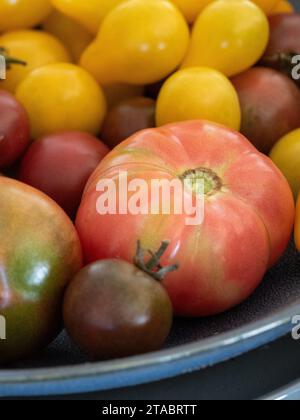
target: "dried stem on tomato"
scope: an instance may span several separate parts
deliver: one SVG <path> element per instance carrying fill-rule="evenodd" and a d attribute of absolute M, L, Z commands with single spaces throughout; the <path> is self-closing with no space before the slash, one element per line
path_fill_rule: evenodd
<path fill-rule="evenodd" d="M 137 243 L 137 250 L 136 254 L 134 258 L 134 263 L 138 268 L 154 278 L 154 279 L 158 281 L 162 281 L 167 274 L 171 272 L 175 271 L 180 267 L 176 264 L 164 267 L 161 265 L 160 261 L 165 252 L 170 244 L 170 241 L 164 240 L 161 244 L 160 248 L 154 253 L 150 250 L 145 251 L 141 245 L 140 239 Z M 147 253 L 151 255 L 148 261 L 146 261 L 145 254 Z"/>

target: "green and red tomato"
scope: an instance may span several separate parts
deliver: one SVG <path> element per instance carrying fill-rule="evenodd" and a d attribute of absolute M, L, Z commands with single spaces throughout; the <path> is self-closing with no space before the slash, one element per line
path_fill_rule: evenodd
<path fill-rule="evenodd" d="M 25 358 L 34 354 L 52 341 L 60 330 L 62 317 L 61 305 L 65 289 L 69 281 L 81 267 L 82 262 L 80 242 L 73 224 L 57 204 L 45 195 L 29 186 L 14 180 L 1 176 L 0 181 L 0 194 L 1 198 L 0 213 L 0 235 L 2 239 L 0 245 L 0 315 L 6 319 L 6 340 L 0 340 L 0 360 L 1 364 Z"/>

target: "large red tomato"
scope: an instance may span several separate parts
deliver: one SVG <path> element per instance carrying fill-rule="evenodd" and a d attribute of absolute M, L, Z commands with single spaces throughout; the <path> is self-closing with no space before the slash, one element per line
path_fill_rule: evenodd
<path fill-rule="evenodd" d="M 135 253 L 136 243 L 139 238 L 143 248 L 157 249 L 162 240 L 170 239 L 171 245 L 162 261 L 163 265 L 179 263 L 179 270 L 167 276 L 164 283 L 170 295 L 176 314 L 187 316 L 205 316 L 221 312 L 238 304 L 249 296 L 261 281 L 268 268 L 276 262 L 287 246 L 292 230 L 295 210 L 292 194 L 286 180 L 269 159 L 258 152 L 241 134 L 208 122 L 195 121 L 175 124 L 156 129 L 141 131 L 118 146 L 105 158 L 89 180 L 77 218 L 77 227 L 83 246 L 87 262 L 114 257 L 121 258 L 131 261 Z M 99 214 L 97 205 L 100 193 L 96 188 L 99 180 L 117 178 L 120 170 L 128 173 L 128 180 L 143 179 L 149 184 L 152 179 L 203 179 L 205 183 L 205 204 L 204 221 L 201 225 L 191 226 L 186 224 L 186 215 Z"/>

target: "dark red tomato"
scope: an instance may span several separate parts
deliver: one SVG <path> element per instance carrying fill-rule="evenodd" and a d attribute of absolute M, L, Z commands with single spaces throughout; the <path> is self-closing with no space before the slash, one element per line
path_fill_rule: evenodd
<path fill-rule="evenodd" d="M 124 140 L 139 131 L 148 128 L 155 127 L 155 101 L 149 98 L 143 97 L 136 97 L 123 101 L 116 106 L 108 113 L 103 126 L 101 137 L 105 143 L 109 145 L 112 149 Z"/>
<path fill-rule="evenodd" d="M 274 54 L 283 53 L 300 53 L 300 14 L 281 14 L 269 17 L 270 27 L 270 39 L 265 55 L 269 56 Z"/>
<path fill-rule="evenodd" d="M 269 17 L 270 25 L 270 38 L 269 43 L 263 58 L 260 63 L 265 66 L 271 67 L 284 73 L 289 77 L 292 78 L 292 71 L 295 65 L 292 61 L 293 56 L 296 54 L 300 54 L 300 14 L 280 14 Z M 300 80 L 293 80 L 299 85 L 300 85 Z"/>
<path fill-rule="evenodd" d="M 170 331 L 173 316 L 172 305 L 165 289 L 149 275 L 137 268 L 133 265 L 121 260 L 105 260 L 96 262 L 82 269 L 70 284 L 64 299 L 64 320 L 67 331 L 80 348 L 92 357 L 98 359 L 109 359 L 135 355 L 157 350 L 162 346 Z"/>
<path fill-rule="evenodd" d="M 245 135 L 261 152 L 268 154 L 276 142 L 284 135 L 300 126 L 300 92 L 296 85 L 286 76 L 270 68 L 257 67 L 248 70 L 232 79 L 240 99 L 242 114 L 242 120 L 241 133 Z"/>
<path fill-rule="evenodd" d="M 20 180 L 44 192 L 53 199 L 72 217 L 74 217 L 78 208 L 85 185 L 89 177 L 103 158 L 109 151 L 108 147 L 96 138 L 86 133 L 78 132 L 63 132 L 46 136 L 34 142 L 27 152 L 22 161 L 19 176 Z"/>
<path fill-rule="evenodd" d="M 0 91 L 0 168 L 6 168 L 15 163 L 25 150 L 29 143 L 30 139 L 30 131 L 29 120 L 26 111 L 18 101 L 9 93 L 4 91 Z"/>

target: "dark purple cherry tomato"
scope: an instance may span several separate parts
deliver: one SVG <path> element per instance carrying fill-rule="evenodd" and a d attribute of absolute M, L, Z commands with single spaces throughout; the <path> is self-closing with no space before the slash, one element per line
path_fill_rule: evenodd
<path fill-rule="evenodd" d="M 104 123 L 101 135 L 102 140 L 111 148 L 113 148 L 126 139 L 137 132 L 143 129 L 151 128 L 155 126 L 155 101 L 149 98 L 141 97 L 137 97 L 123 101 L 113 108 L 108 114 Z"/>

